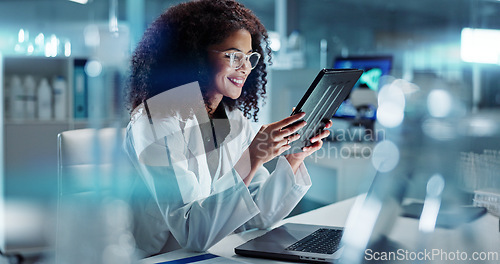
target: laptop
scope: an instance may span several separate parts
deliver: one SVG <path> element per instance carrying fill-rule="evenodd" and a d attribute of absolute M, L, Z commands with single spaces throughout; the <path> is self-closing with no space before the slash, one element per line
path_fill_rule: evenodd
<path fill-rule="evenodd" d="M 307 262 L 324 262 L 329 263 L 338 261 L 342 253 L 342 248 L 341 240 L 343 233 L 343 228 L 337 227 L 302 224 L 291 223 L 287 223 L 268 232 L 262 236 L 249 241 L 235 248 L 235 253 L 243 256 L 265 258 Z"/>
<path fill-rule="evenodd" d="M 261 236 L 247 242 L 235 248 L 235 253 L 243 256 L 304 262 L 321 263 L 360 263 L 364 249 L 370 244 L 376 247 L 378 242 L 384 251 L 395 251 L 398 247 L 389 244 L 384 235 L 385 229 L 393 224 L 399 212 L 395 207 L 399 207 L 404 191 L 404 179 L 399 179 L 377 171 L 374 176 L 365 195 L 359 195 L 350 211 L 344 227 L 326 226 L 306 224 L 288 223 L 278 227 Z"/>

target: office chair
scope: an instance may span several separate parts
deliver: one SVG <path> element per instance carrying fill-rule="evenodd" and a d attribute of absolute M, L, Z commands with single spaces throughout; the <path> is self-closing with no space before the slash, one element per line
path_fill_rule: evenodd
<path fill-rule="evenodd" d="M 101 191 L 106 191 L 123 187 L 127 188 L 132 176 L 133 169 L 128 162 L 127 158 L 122 150 L 122 143 L 125 132 L 124 128 L 119 129 L 115 128 L 107 128 L 97 129 L 88 128 L 65 131 L 58 135 L 58 184 L 59 196 L 67 194 L 75 194 L 84 192 Z"/>
<path fill-rule="evenodd" d="M 115 241 L 123 234 L 129 234 L 127 229 L 131 226 L 128 213 L 128 196 L 136 179 L 135 169 L 129 162 L 122 148 L 123 139 L 125 132 L 124 128 L 114 128 L 92 129 L 88 128 L 62 132 L 58 136 L 58 189 L 55 263 L 70 263 L 78 258 L 90 263 L 102 263 L 104 255 L 103 251 L 107 246 L 119 243 Z"/>

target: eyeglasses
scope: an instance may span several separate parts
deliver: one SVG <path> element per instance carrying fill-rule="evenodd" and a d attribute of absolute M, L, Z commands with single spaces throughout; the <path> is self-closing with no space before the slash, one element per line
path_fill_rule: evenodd
<path fill-rule="evenodd" d="M 230 66 L 236 68 L 234 69 L 239 69 L 247 59 L 250 63 L 252 69 L 254 69 L 257 65 L 259 61 L 261 56 L 258 52 L 254 52 L 250 54 L 245 54 L 242 52 L 237 51 L 235 52 L 227 52 L 214 50 L 210 50 L 214 52 L 222 53 L 227 57 L 230 59 Z"/>

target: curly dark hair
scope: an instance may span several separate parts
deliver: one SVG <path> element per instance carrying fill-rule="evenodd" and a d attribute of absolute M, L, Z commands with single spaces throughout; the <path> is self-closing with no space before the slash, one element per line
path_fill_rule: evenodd
<path fill-rule="evenodd" d="M 207 50 L 208 46 L 220 43 L 231 34 L 237 30 L 244 29 L 250 32 L 252 39 L 252 49 L 263 56 L 267 55 L 269 64 L 271 59 L 271 52 L 266 29 L 252 11 L 248 9 L 242 4 L 232 0 L 196 0 L 170 7 L 148 27 L 132 56 L 127 95 L 128 107 L 131 111 L 145 100 L 165 91 L 198 80 L 206 105 L 207 101 L 206 95 L 210 79 L 210 67 Z M 245 83 L 239 98 L 235 100 L 225 97 L 221 101 L 231 110 L 237 108 L 241 110 L 247 118 L 257 120 L 259 98 L 264 98 L 266 93 L 267 75 L 265 60 L 260 60 L 255 68 L 250 73 Z"/>

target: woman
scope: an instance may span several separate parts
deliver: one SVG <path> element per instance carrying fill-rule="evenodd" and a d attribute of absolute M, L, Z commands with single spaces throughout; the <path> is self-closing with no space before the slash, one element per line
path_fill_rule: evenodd
<path fill-rule="evenodd" d="M 298 153 L 279 157 L 275 170 L 271 175 L 262 165 L 290 148 L 289 144 L 301 136 L 293 133 L 305 125 L 302 113 L 262 127 L 254 136 L 248 118 L 256 119 L 259 108 L 257 100 L 265 95 L 266 75 L 265 55 L 271 58 L 266 30 L 252 12 L 233 0 L 200 0 L 181 4 L 170 8 L 151 24 L 133 54 L 129 90 L 129 102 L 131 106 L 131 120 L 127 129 L 126 148 L 134 165 L 139 171 L 148 191 L 147 195 L 136 193 L 134 211 L 135 224 L 134 231 L 137 246 L 145 256 L 167 252 L 180 246 L 199 251 L 205 250 L 238 228 L 256 227 L 266 228 L 287 216 L 307 191 L 311 184 L 309 176 L 303 162 L 304 158 L 321 148 L 322 140 L 329 134 L 328 129 L 311 139 L 314 144 Z"/>

